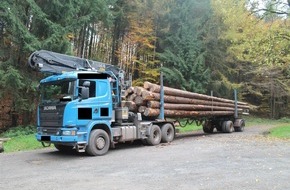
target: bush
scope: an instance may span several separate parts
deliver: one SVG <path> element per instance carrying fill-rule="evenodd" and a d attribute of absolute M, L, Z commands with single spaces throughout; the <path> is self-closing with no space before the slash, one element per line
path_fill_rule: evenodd
<path fill-rule="evenodd" d="M 29 126 L 19 126 L 8 129 L 8 130 L 0 135 L 2 137 L 10 138 L 22 136 L 33 134 L 37 133 L 36 132 L 36 127 L 31 125 L 27 125 Z"/>

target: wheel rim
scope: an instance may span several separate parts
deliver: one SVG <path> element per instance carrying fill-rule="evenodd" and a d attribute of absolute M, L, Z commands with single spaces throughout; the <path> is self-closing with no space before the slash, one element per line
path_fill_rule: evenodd
<path fill-rule="evenodd" d="M 96 144 L 96 148 L 100 150 L 104 148 L 106 144 L 106 142 L 104 138 L 103 137 L 99 137 L 96 139 L 96 143 L 94 144 Z"/>
<path fill-rule="evenodd" d="M 153 134 L 153 139 L 157 139 L 159 136 L 159 134 L 157 130 L 155 130 Z"/>
<path fill-rule="evenodd" d="M 174 134 L 174 130 L 171 128 L 170 127 L 167 131 L 167 135 L 170 141 L 172 141 Z"/>
<path fill-rule="evenodd" d="M 170 128 L 166 131 L 167 135 L 167 136 L 171 136 L 172 130 Z"/>

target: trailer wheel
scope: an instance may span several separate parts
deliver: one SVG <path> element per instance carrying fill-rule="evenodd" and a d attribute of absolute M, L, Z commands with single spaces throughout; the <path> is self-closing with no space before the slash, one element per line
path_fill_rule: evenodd
<path fill-rule="evenodd" d="M 89 143 L 86 148 L 86 153 L 93 156 L 100 156 L 105 154 L 108 152 L 110 145 L 110 140 L 108 135 L 107 132 L 101 129 L 94 129 L 96 130 L 92 130 L 90 135 L 89 142 Z"/>
<path fill-rule="evenodd" d="M 229 120 L 230 121 L 224 121 L 222 127 L 222 131 L 226 133 L 230 133 L 234 131 L 234 129 L 233 122 Z"/>
<path fill-rule="evenodd" d="M 155 125 L 154 125 L 151 127 L 150 134 L 146 140 L 147 140 L 148 145 L 153 145 L 151 146 L 158 145 L 161 141 L 161 130 L 159 126 Z"/>
<path fill-rule="evenodd" d="M 206 120 L 204 124 L 203 125 L 203 129 L 204 133 L 213 133 L 214 127 L 215 126 L 213 126 L 211 121 Z"/>
<path fill-rule="evenodd" d="M 234 128 L 236 132 L 243 132 L 244 130 L 245 125 L 245 121 L 242 119 L 236 119 L 234 124 Z"/>
<path fill-rule="evenodd" d="M 73 146 L 68 146 L 60 144 L 54 144 L 55 148 L 61 152 L 63 152 L 68 153 L 73 151 Z"/>
<path fill-rule="evenodd" d="M 164 124 L 161 128 L 161 141 L 165 143 L 167 143 L 173 141 L 175 134 L 174 127 L 171 125 L 173 124 L 168 123 Z"/>

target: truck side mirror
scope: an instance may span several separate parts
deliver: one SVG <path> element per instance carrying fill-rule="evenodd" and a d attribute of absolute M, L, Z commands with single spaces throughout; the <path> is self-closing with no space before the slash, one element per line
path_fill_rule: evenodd
<path fill-rule="evenodd" d="M 84 99 L 88 99 L 89 97 L 89 88 L 87 87 L 82 87 L 81 90 L 81 98 Z"/>

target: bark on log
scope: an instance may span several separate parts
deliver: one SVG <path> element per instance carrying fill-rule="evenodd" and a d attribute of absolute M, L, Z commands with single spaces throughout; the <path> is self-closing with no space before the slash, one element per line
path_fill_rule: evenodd
<path fill-rule="evenodd" d="M 214 116 L 218 116 L 223 115 L 221 116 L 228 115 L 233 115 L 234 113 L 234 111 L 193 111 L 175 110 L 164 110 L 164 115 L 167 117 L 176 117 L 180 118 L 193 117 L 199 117 Z M 159 115 L 160 111 L 161 110 L 157 109 L 147 108 L 143 114 L 146 116 L 155 117 L 156 117 Z"/>
<path fill-rule="evenodd" d="M 148 101 L 149 100 L 154 100 L 156 95 L 153 95 L 155 94 L 146 90 L 145 89 L 142 93 L 142 95 L 141 95 L 143 99 Z M 159 98 L 160 100 L 160 96 L 159 94 Z"/>
<path fill-rule="evenodd" d="M 227 103 L 211 101 L 202 100 L 187 98 L 179 97 L 175 96 L 171 96 L 165 95 L 164 98 L 164 102 L 167 103 L 184 104 L 203 105 L 209 105 L 216 106 L 229 107 L 234 108 L 234 104 L 232 103 Z M 151 100 L 160 101 L 160 94 L 158 93 L 151 92 L 147 93 L 143 93 L 142 96 L 144 100 Z M 238 108 L 249 109 L 250 107 L 246 105 L 244 105 L 238 104 Z"/>
<path fill-rule="evenodd" d="M 172 110 L 176 110 L 193 111 L 205 111 L 203 110 L 212 111 L 233 111 L 236 109 L 229 107 L 214 106 L 208 105 L 201 105 L 183 104 L 178 104 L 164 103 L 164 109 Z M 159 109 L 160 107 L 160 102 L 156 101 L 148 101 L 147 103 L 147 107 L 151 108 L 155 108 Z M 238 111 L 242 111 L 242 109 L 238 109 Z"/>
<path fill-rule="evenodd" d="M 164 87 L 164 94 L 167 95 L 182 97 L 189 98 L 193 98 L 197 99 L 215 101 L 229 103 L 234 103 L 234 101 L 232 100 L 210 96 L 202 94 L 191 92 L 181 90 L 168 87 Z M 159 93 L 160 91 L 160 86 L 156 84 L 151 83 L 146 81 L 144 84 L 144 88 L 147 89 L 151 90 L 150 91 Z M 247 103 L 241 102 L 237 102 L 242 105 L 247 105 Z"/>
<path fill-rule="evenodd" d="M 133 94 L 134 90 L 134 86 L 133 88 L 132 86 L 128 88 L 125 92 L 125 97 L 127 97 L 132 94 Z"/>
<path fill-rule="evenodd" d="M 134 100 L 134 103 L 135 101 L 136 105 L 140 106 L 143 105 L 141 106 L 147 105 L 147 104 L 141 96 L 136 96 Z"/>
<path fill-rule="evenodd" d="M 146 90 L 142 87 L 135 87 L 134 89 L 134 93 L 138 95 L 139 96 L 141 96 L 143 91 L 144 91 Z"/>
<path fill-rule="evenodd" d="M 127 108 L 131 111 L 137 111 L 137 106 L 135 102 L 131 101 L 122 101 L 121 104 L 122 107 L 129 107 Z"/>
<path fill-rule="evenodd" d="M 145 106 L 141 106 L 138 108 L 138 112 L 143 113 L 144 113 L 147 107 Z"/>
<path fill-rule="evenodd" d="M 128 101 L 134 101 L 134 100 L 137 95 L 133 93 L 134 94 L 129 95 L 127 98 Z"/>

